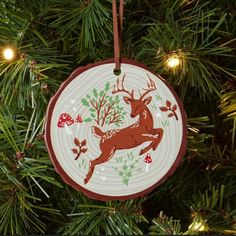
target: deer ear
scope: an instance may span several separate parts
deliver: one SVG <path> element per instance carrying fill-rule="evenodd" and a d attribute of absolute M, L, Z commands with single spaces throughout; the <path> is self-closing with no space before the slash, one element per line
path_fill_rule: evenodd
<path fill-rule="evenodd" d="M 130 104 L 132 101 L 132 99 L 128 97 L 124 96 L 126 97 L 123 97 L 124 101 L 128 104 Z"/>
<path fill-rule="evenodd" d="M 147 105 L 151 102 L 152 98 L 151 96 L 149 97 L 148 97 L 142 101 L 145 103 L 143 104 Z"/>

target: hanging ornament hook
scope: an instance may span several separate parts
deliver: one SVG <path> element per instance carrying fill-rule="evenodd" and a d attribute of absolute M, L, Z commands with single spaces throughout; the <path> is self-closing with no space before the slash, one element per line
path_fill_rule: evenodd
<path fill-rule="evenodd" d="M 113 0 L 112 3 L 113 24 L 114 40 L 114 54 L 115 66 L 114 73 L 118 75 L 119 73 L 120 75 L 120 53 L 121 41 L 121 37 L 123 21 L 124 2 L 124 0 L 120 0 L 119 11 L 119 22 L 118 21 L 117 11 L 116 0 Z M 118 22 L 119 24 L 118 26 Z"/>

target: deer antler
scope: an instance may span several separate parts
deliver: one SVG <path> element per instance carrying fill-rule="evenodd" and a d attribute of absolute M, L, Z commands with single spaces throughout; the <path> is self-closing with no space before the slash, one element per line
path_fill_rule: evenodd
<path fill-rule="evenodd" d="M 129 95 L 130 97 L 130 98 L 134 99 L 134 90 L 132 90 L 132 92 L 129 91 L 124 88 L 124 83 L 125 75 L 124 73 L 121 83 L 121 88 L 119 88 L 119 78 L 117 78 L 117 84 L 115 85 L 114 86 L 112 93 L 113 94 L 120 92 L 123 92 Z"/>
<path fill-rule="evenodd" d="M 148 88 L 143 90 L 147 90 L 141 95 L 140 100 L 141 100 L 150 92 L 156 90 L 156 85 L 154 81 L 150 78 L 148 74 L 147 75 L 149 79 L 149 83 L 148 81 L 147 84 Z"/>

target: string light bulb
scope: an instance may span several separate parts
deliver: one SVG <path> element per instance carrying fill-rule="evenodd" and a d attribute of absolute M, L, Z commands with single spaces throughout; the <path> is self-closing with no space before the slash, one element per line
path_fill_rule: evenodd
<path fill-rule="evenodd" d="M 206 223 L 204 222 L 206 221 L 200 220 L 195 220 L 197 221 L 193 221 L 192 224 L 187 228 L 190 230 L 202 232 L 204 231 L 208 231 L 208 227 Z"/>
<path fill-rule="evenodd" d="M 14 52 L 11 48 L 7 48 L 3 50 L 3 55 L 5 59 L 9 61 L 13 59 L 14 57 Z"/>
<path fill-rule="evenodd" d="M 199 232 L 204 231 L 205 231 L 205 227 L 203 223 L 199 222 L 196 222 L 193 227 L 193 230 L 197 231 L 201 231 Z"/>
<path fill-rule="evenodd" d="M 171 55 L 167 60 L 166 62 L 168 67 L 172 68 L 176 68 L 180 63 L 180 57 L 179 56 L 175 54 L 176 55 Z"/>

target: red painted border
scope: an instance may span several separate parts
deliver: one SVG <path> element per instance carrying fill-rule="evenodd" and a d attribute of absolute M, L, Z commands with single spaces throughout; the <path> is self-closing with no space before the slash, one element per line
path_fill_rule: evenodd
<path fill-rule="evenodd" d="M 48 106 L 47 111 L 45 127 L 45 132 L 44 137 L 49 154 L 51 160 L 54 165 L 55 169 L 61 176 L 63 178 L 64 182 L 70 185 L 75 189 L 83 191 L 83 193 L 89 197 L 94 199 L 103 201 L 110 200 L 125 200 L 140 197 L 150 192 L 159 185 L 163 182 L 171 175 L 172 175 L 175 170 L 181 162 L 182 158 L 186 151 L 187 141 L 187 127 L 186 114 L 183 107 L 182 103 L 171 86 L 163 79 L 158 75 L 157 75 L 150 70 L 144 65 L 140 63 L 126 58 L 122 58 L 121 63 L 129 64 L 137 66 L 142 68 L 154 74 L 161 79 L 170 90 L 173 94 L 179 106 L 182 118 L 183 128 L 183 134 L 181 146 L 179 152 L 175 161 L 172 166 L 166 174 L 157 182 L 147 189 L 137 193 L 125 196 L 111 196 L 98 194 L 90 191 L 81 186 L 69 177 L 60 165 L 54 152 L 52 147 L 50 131 L 51 122 L 51 118 L 54 108 L 55 104 L 57 100 L 60 95 L 70 82 L 74 79 L 80 74 L 89 69 L 97 66 L 109 63 L 114 63 L 114 59 L 110 59 L 105 61 L 98 62 L 94 64 L 89 64 L 86 66 L 75 69 L 72 73 L 67 80 L 62 83 L 59 89 L 56 93 L 51 99 Z"/>

